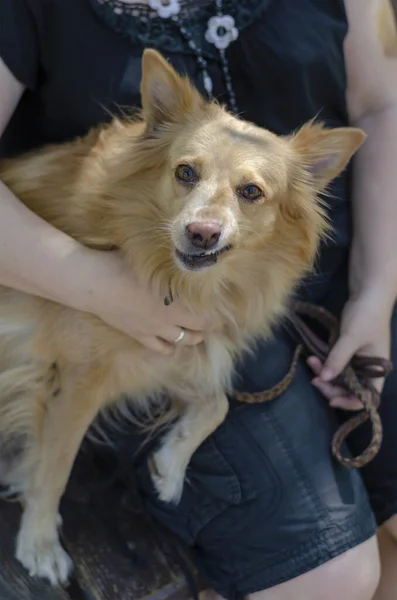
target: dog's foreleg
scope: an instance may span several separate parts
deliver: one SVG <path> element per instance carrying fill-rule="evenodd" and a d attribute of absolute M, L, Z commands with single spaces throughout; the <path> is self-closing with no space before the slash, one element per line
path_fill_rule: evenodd
<path fill-rule="evenodd" d="M 72 561 L 62 547 L 58 535 L 59 518 L 58 513 L 60 500 L 64 491 L 77 453 L 86 431 L 98 412 L 98 398 L 100 391 L 82 383 L 82 378 L 69 374 L 64 379 L 59 394 L 48 403 L 48 409 L 35 450 L 36 454 L 33 461 L 34 466 L 24 485 L 24 510 L 17 542 L 16 557 L 32 575 L 48 579 L 54 585 L 66 582 L 72 568 Z M 92 384 L 92 377 L 86 380 Z"/>
<path fill-rule="evenodd" d="M 164 438 L 160 447 L 151 458 L 149 463 L 153 482 L 162 501 L 178 503 L 182 494 L 186 470 L 193 454 L 201 444 L 223 421 L 228 411 L 228 401 L 226 396 L 223 392 L 218 395 L 210 398 L 204 396 L 189 404 L 180 420 L 174 425 Z"/>

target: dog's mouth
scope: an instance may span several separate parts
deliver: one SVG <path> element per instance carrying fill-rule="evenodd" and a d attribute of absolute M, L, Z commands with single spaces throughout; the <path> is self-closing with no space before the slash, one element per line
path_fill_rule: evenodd
<path fill-rule="evenodd" d="M 184 253 L 179 250 L 175 247 L 175 254 L 180 263 L 187 269 L 194 271 L 197 271 L 211 266 L 217 263 L 219 257 L 225 253 L 231 250 L 232 246 L 231 245 L 227 245 L 222 248 L 214 252 L 205 252 L 198 254 L 192 254 Z"/>

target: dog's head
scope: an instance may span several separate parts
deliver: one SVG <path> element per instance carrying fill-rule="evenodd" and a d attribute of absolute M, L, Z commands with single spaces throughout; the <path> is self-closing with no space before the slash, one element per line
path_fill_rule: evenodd
<path fill-rule="evenodd" d="M 147 253 L 147 260 L 158 273 L 161 261 L 169 276 L 174 272 L 197 278 L 204 272 L 207 277 L 211 273 L 224 277 L 228 267 L 243 268 L 242 256 L 258 262 L 265 260 L 264 250 L 271 261 L 275 254 L 287 256 L 298 271 L 307 268 L 314 258 L 320 236 L 325 232 L 325 218 L 318 196 L 344 168 L 365 137 L 362 131 L 354 128 L 325 129 L 321 124 L 308 123 L 297 132 L 287 137 L 278 136 L 230 114 L 215 102 L 208 102 L 155 51 L 146 49 L 143 58 L 143 72 L 141 86 L 144 128 L 129 164 L 143 172 L 137 192 L 144 190 L 146 200 L 135 214 L 135 231 L 140 228 L 139 239 L 140 247 L 132 250 L 143 258 Z"/>

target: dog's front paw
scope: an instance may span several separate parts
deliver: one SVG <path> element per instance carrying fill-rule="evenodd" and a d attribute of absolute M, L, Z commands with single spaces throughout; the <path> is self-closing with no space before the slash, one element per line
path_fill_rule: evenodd
<path fill-rule="evenodd" d="M 24 534 L 23 529 L 18 536 L 16 553 L 16 557 L 21 564 L 28 570 L 30 577 L 39 577 L 47 580 L 54 586 L 66 583 L 73 568 L 73 563 L 69 556 L 62 547 L 58 538 L 47 539 L 39 535 L 36 537 Z"/>
<path fill-rule="evenodd" d="M 182 495 L 185 477 L 185 469 L 179 468 L 174 464 L 170 465 L 168 460 L 164 460 L 164 453 L 162 449 L 149 458 L 149 469 L 151 477 L 160 499 L 164 502 L 170 502 L 178 504 Z"/>

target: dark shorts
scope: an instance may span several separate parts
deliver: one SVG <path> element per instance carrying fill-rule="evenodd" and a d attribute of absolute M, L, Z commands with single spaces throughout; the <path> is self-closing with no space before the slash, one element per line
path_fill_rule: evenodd
<path fill-rule="evenodd" d="M 231 409 L 226 420 L 212 436 L 204 442 L 192 459 L 181 503 L 177 507 L 162 503 L 156 497 L 143 461 L 138 469 L 140 485 L 146 507 L 153 517 L 190 547 L 207 583 L 225 597 L 231 599 L 271 587 L 303 574 L 363 542 L 375 534 L 376 522 L 381 523 L 397 512 L 397 437 L 394 432 L 397 419 L 397 370 L 389 377 L 384 391 L 381 411 L 385 430 L 385 437 L 381 451 L 372 463 L 361 471 L 346 469 L 331 457 L 331 439 L 341 415 L 330 409 L 324 399 L 310 384 L 311 374 L 303 362 L 292 384 L 284 395 L 271 403 L 253 406 L 243 405 L 231 401 Z M 288 369 L 294 346 L 285 333 L 280 330 L 274 340 L 259 347 L 254 358 L 248 358 L 239 369 L 240 380 L 236 386 L 251 392 L 263 390 L 279 381 Z M 346 300 L 344 269 L 325 284 L 325 292 L 313 294 L 324 304 L 338 312 Z M 363 427 L 350 438 L 350 450 L 357 454 L 368 440 L 369 430 Z M 397 364 L 397 336 L 393 336 L 393 358 Z M 393 318 L 393 331 L 397 331 L 397 314 Z"/>

